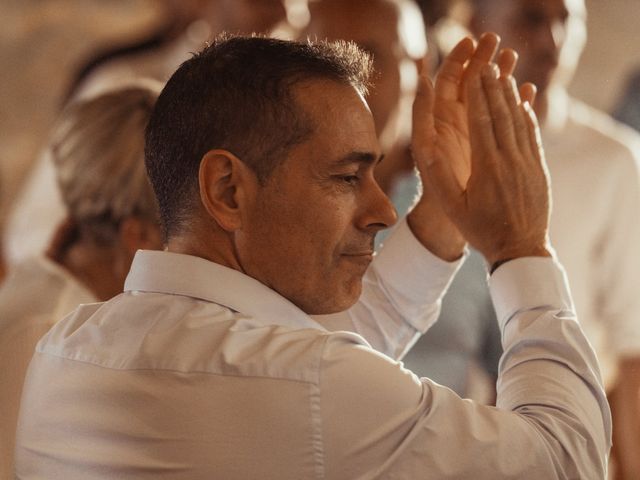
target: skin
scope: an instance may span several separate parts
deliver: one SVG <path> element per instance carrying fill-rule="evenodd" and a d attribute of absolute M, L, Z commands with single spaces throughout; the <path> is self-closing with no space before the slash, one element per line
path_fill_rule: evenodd
<path fill-rule="evenodd" d="M 500 35 L 505 45 L 519 51 L 520 60 L 514 74 L 518 80 L 536 83 L 539 91 L 538 100 L 535 104 L 536 113 L 544 122 L 554 92 L 567 86 L 572 77 L 586 40 L 586 8 L 583 0 L 515 0 L 507 2 L 496 0 L 485 0 L 486 10 L 474 12 L 470 26 L 472 31 L 477 32 L 487 29 L 493 30 Z M 619 378 L 625 382 L 611 388 L 609 394 L 614 424 L 614 442 L 616 446 L 613 451 L 616 468 L 616 480 L 640 478 L 640 432 L 640 357 L 636 356 L 619 360 Z"/>
<path fill-rule="evenodd" d="M 371 115 L 363 98 L 350 87 L 343 87 L 331 82 L 316 81 L 302 86 L 296 91 L 298 104 L 311 115 L 315 130 L 310 140 L 292 149 L 286 162 L 278 168 L 265 187 L 254 191 L 252 210 L 246 221 L 247 229 L 236 237 L 240 261 L 245 271 L 293 301 L 305 311 L 312 313 L 330 313 L 344 310 L 354 304 L 361 292 L 361 278 L 372 259 L 374 237 L 377 232 L 394 224 L 396 220 L 395 210 L 374 179 L 373 173 L 381 155 Z M 273 249 L 273 239 L 281 246 L 276 255 L 282 256 L 265 263 L 265 258 Z M 273 209 L 282 213 L 275 219 L 269 213 Z"/>
<path fill-rule="evenodd" d="M 490 63 L 497 49 L 498 39 L 494 34 L 482 35 L 476 50 L 471 39 L 463 39 L 445 59 L 433 87 L 425 71 L 421 75 L 413 113 L 414 125 L 412 145 L 417 164 L 424 181 L 429 187 L 425 191 L 432 191 L 451 222 L 451 226 L 492 264 L 526 256 L 550 256 L 548 239 L 549 205 L 548 178 L 535 115 L 530 106 L 535 91 L 527 84 L 519 92 L 510 73 L 515 67 L 515 53 L 509 50 L 502 51 L 498 60 L 503 69 Z"/>
<path fill-rule="evenodd" d="M 471 172 L 471 144 L 469 128 L 468 100 L 469 80 L 480 74 L 481 69 L 492 61 L 498 48 L 498 38 L 492 34 L 481 36 L 476 48 L 471 40 L 465 39 L 445 58 L 437 75 L 434 92 L 426 68 L 422 68 L 413 114 L 412 149 L 417 167 L 421 176 L 424 190 L 421 198 L 408 216 L 408 222 L 413 232 L 430 251 L 444 259 L 451 261 L 460 257 L 467 240 L 443 209 L 448 203 L 439 198 L 437 188 L 432 185 L 428 166 L 433 158 L 442 158 L 451 168 L 461 189 L 466 186 Z M 517 64 L 517 55 L 511 49 L 503 49 L 497 59 L 503 77 L 509 79 Z M 522 99 L 532 103 L 535 97 L 535 88 L 530 84 L 523 84 L 520 92 Z M 425 116 L 425 108 L 432 113 Z M 421 102 L 426 102 L 424 107 Z"/>

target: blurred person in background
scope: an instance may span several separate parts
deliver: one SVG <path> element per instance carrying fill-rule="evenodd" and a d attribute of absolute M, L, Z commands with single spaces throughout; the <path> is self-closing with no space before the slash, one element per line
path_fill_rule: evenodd
<path fill-rule="evenodd" d="M 0 17 L 3 27 L 0 31 L 0 86 L 0 159 L 0 235 L 4 232 L 10 209 L 40 152 L 46 143 L 49 132 L 60 112 L 60 103 L 76 70 L 88 56 L 98 49 L 116 42 L 129 42 L 136 33 L 152 29 L 157 19 L 155 3 L 145 0 L 86 0 L 80 2 L 76 0 L 26 0 L 0 2 Z"/>
<path fill-rule="evenodd" d="M 166 22 L 159 32 L 141 43 L 127 46 L 98 55 L 80 70 L 68 97 L 90 95 L 121 81 L 139 77 L 154 78 L 164 83 L 181 63 L 189 59 L 192 52 L 199 50 L 206 41 L 222 31 L 233 33 L 256 33 L 269 34 L 278 24 L 287 20 L 287 14 L 283 0 L 162 0 L 160 4 L 165 12 Z"/>
<path fill-rule="evenodd" d="M 144 131 L 161 86 L 152 81 L 121 88 L 69 106 L 58 121 L 51 139 L 51 151 L 67 217 L 59 226 L 48 250 L 15 266 L 0 289 L 0 363 L 2 367 L 2 382 L 0 386 L 0 478 L 12 478 L 14 440 L 20 399 L 25 373 L 37 342 L 56 322 L 79 304 L 106 300 L 122 291 L 125 279 L 135 252 L 140 248 L 157 249 L 162 247 L 160 235 L 156 202 L 144 168 Z"/>
<path fill-rule="evenodd" d="M 437 27 L 441 21 L 449 19 L 449 15 L 455 0 L 414 0 L 421 11 L 425 25 L 428 43 L 428 47 L 427 59 L 430 72 L 435 72 L 444 54 L 436 38 L 436 33 Z"/>
<path fill-rule="evenodd" d="M 542 124 L 542 134 L 553 187 L 553 206 L 550 231 L 551 239 L 559 258 L 566 267 L 581 324 L 599 357 L 613 413 L 615 472 L 618 479 L 640 479 L 640 294 L 640 140 L 630 129 L 622 128 L 608 116 L 570 97 L 567 90 L 586 40 L 586 8 L 583 0 L 471 0 L 472 12 L 469 29 L 475 33 L 491 29 L 500 35 L 505 46 L 515 49 L 521 56 L 514 75 L 519 82 L 534 82 L 538 88 L 535 110 Z"/>
<path fill-rule="evenodd" d="M 221 31 L 269 33 L 276 25 L 286 23 L 287 13 L 283 0 L 164 0 L 158 3 L 166 20 L 158 30 L 142 41 L 100 53 L 80 68 L 67 95 L 68 98 L 89 97 L 137 78 L 152 78 L 164 83 L 180 64 L 190 58 L 191 52 L 196 51 L 210 38 Z M 9 266 L 43 250 L 57 224 L 64 216 L 64 207 L 54 179 L 55 175 L 49 154 L 45 151 L 36 162 L 10 213 L 5 231 L 4 245 L 6 260 Z"/>

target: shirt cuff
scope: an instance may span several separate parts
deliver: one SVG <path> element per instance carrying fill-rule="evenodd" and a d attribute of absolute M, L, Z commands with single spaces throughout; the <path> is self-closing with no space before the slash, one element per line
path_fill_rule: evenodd
<path fill-rule="evenodd" d="M 565 271 L 557 261 L 549 257 L 524 257 L 509 261 L 498 268 L 489 279 L 489 285 L 500 328 L 504 328 L 506 324 L 516 313 L 541 308 L 550 308 L 575 312 Z"/>

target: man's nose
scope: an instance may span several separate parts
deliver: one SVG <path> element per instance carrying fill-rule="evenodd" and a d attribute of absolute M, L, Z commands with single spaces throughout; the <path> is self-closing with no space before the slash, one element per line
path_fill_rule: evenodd
<path fill-rule="evenodd" d="M 396 223 L 398 219 L 397 212 L 390 199 L 384 192 L 376 181 L 372 178 L 367 186 L 363 199 L 358 220 L 358 228 L 365 230 L 372 230 L 376 232 L 390 227 Z"/>

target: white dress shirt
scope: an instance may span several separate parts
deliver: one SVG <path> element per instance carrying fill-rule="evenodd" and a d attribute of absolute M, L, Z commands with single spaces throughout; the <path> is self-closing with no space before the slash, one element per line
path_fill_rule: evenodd
<path fill-rule="evenodd" d="M 14 442 L 20 400 L 24 377 L 38 341 L 51 327 L 57 321 L 76 308 L 77 304 L 95 302 L 95 297 L 67 271 L 47 258 L 42 256 L 29 259 L 13 267 L 9 276 L 0 289 L 0 444 L 0 479 L 12 479 Z"/>
<path fill-rule="evenodd" d="M 553 189 L 553 209 L 551 217 L 550 238 L 560 261 L 566 269 L 578 317 L 587 337 L 597 353 L 606 387 L 611 388 L 615 385 L 619 360 L 626 356 L 640 356 L 640 136 L 635 132 L 613 121 L 610 117 L 567 96 L 565 91 L 553 91 L 548 118 L 542 133 Z"/>
<path fill-rule="evenodd" d="M 287 479 L 456 478 L 491 479 L 604 478 L 611 424 L 594 354 L 574 318 L 562 270 L 551 259 L 521 259 L 504 264 L 492 277 L 492 291 L 501 325 L 505 350 L 498 389 L 498 408 L 485 407 L 460 399 L 450 390 L 417 377 L 390 358 L 372 349 L 359 334 L 329 331 L 277 293 L 246 275 L 196 257 L 163 252 L 138 252 L 122 294 L 102 305 L 83 306 L 56 325 L 39 343 L 25 383 L 17 438 L 16 473 L 20 479 L 50 478 L 79 479 L 119 478 L 224 479 Z M 406 234 L 401 257 L 418 266 L 432 265 L 437 273 L 451 272 L 454 267 L 436 259 Z M 393 264 L 406 287 L 406 300 L 414 291 L 430 292 L 433 285 L 446 285 L 449 275 L 435 276 L 434 283 L 414 284 L 416 271 Z"/>

